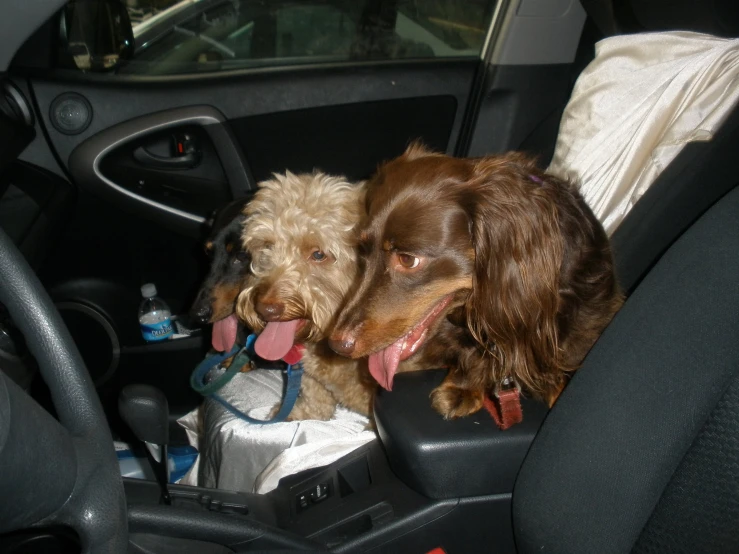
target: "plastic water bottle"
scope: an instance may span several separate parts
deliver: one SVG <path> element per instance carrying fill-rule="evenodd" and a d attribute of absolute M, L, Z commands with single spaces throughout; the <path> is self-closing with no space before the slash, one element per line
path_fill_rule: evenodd
<path fill-rule="evenodd" d="M 165 302 L 157 296 L 157 291 L 156 286 L 152 283 L 147 283 L 141 287 L 141 293 L 144 299 L 140 304 L 139 313 L 139 322 L 143 338 L 148 342 L 155 342 L 168 339 L 172 336 L 173 332 L 171 320 L 171 311 Z"/>
<path fill-rule="evenodd" d="M 155 476 L 151 467 L 145 458 L 138 458 L 129 445 L 115 440 L 114 444 L 122 476 L 125 477 L 150 480 L 155 480 Z M 169 483 L 174 483 L 183 477 L 194 464 L 198 456 L 198 451 L 191 446 L 170 446 L 168 450 L 168 467 L 170 475 Z"/>

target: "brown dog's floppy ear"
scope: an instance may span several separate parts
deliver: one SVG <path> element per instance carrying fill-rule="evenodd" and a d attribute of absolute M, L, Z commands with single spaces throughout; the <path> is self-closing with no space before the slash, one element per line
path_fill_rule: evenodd
<path fill-rule="evenodd" d="M 511 155 L 503 157 L 482 159 L 475 162 L 475 179 L 462 186 L 472 195 L 466 199 L 468 208 L 471 212 L 471 228 L 475 260 L 473 289 L 467 302 L 467 324 L 472 334 L 494 357 L 492 383 L 499 383 L 507 376 L 513 377 L 523 387 L 538 397 L 546 397 L 562 378 L 557 329 L 557 316 L 559 301 L 559 277 L 563 254 L 564 242 L 559 230 L 557 210 L 549 197 L 551 191 L 541 179 L 531 180 L 529 172 L 533 167 Z"/>

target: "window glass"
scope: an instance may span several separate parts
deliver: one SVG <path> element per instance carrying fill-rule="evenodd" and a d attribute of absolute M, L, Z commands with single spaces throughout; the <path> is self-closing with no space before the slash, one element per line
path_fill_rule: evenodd
<path fill-rule="evenodd" d="M 127 4 L 133 27 L 135 45 L 133 57 L 117 69 L 121 73 L 163 75 L 299 64 L 396 59 L 459 57 L 477 57 L 480 53 L 496 0 L 180 0 L 129 0 Z"/>

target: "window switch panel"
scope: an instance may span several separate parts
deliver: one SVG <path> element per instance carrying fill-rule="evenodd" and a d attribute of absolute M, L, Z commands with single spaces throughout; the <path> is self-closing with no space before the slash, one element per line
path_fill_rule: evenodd
<path fill-rule="evenodd" d="M 295 496 L 296 506 L 297 513 L 299 513 L 313 506 L 322 502 L 331 496 L 332 488 L 329 481 L 318 483 L 310 488 L 304 490 Z"/>
<path fill-rule="evenodd" d="M 317 504 L 324 500 L 328 497 L 328 492 L 329 488 L 327 483 L 321 483 L 316 485 L 312 492 L 310 494 L 310 499 L 313 504 Z"/>

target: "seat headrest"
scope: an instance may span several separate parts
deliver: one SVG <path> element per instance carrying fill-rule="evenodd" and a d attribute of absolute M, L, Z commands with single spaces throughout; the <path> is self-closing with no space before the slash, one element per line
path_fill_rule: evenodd
<path fill-rule="evenodd" d="M 730 38 L 739 37 L 739 3 L 735 0 L 671 0 L 667 2 L 663 0 L 580 0 L 585 10 L 605 36 L 620 34 L 674 30 L 695 31 Z"/>

